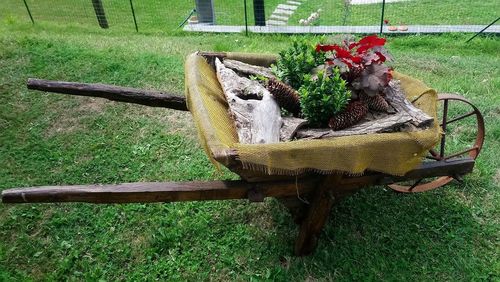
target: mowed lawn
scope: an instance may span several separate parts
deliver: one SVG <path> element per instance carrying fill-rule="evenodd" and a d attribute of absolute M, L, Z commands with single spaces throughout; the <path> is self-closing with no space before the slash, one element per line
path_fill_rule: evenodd
<path fill-rule="evenodd" d="M 244 200 L 157 204 L 100 205 L 82 204 L 52 204 L 0 205 L 0 281 L 57 280 L 113 281 L 118 280 L 234 280 L 321 281 L 336 280 L 447 281 L 500 280 L 500 191 L 500 94 L 500 40 L 495 37 L 480 37 L 467 44 L 468 35 L 388 37 L 388 47 L 396 60 L 394 68 L 422 80 L 442 92 L 460 92 L 478 106 L 485 115 L 487 136 L 483 151 L 472 174 L 466 176 L 463 183 L 420 194 L 398 194 L 382 186 L 364 190 L 346 200 L 334 209 L 314 255 L 302 258 L 292 257 L 292 243 L 297 230 L 286 210 L 275 200 L 251 204 Z M 97 82 L 183 93 L 183 62 L 186 55 L 198 50 L 275 53 L 289 45 L 294 37 L 284 36 L 193 34 L 137 34 L 40 25 L 34 27 L 5 21 L 0 24 L 0 190 L 21 186 L 159 181 L 182 181 L 238 178 L 227 171 L 219 172 L 213 167 L 198 144 L 196 131 L 188 113 L 116 103 L 100 99 L 73 97 L 29 91 L 25 87 L 27 77 L 86 82 Z M 453 133 L 467 138 L 468 128 L 457 128 Z"/>

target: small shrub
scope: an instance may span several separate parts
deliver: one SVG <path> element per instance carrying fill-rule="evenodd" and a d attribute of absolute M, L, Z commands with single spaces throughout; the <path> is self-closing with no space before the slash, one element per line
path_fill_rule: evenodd
<path fill-rule="evenodd" d="M 325 53 L 315 51 L 315 45 L 310 44 L 304 40 L 296 40 L 289 49 L 287 49 L 279 53 L 280 57 L 277 61 L 276 65 L 273 65 L 273 71 L 278 78 L 295 89 L 299 89 L 304 80 L 304 76 L 310 73 L 316 66 L 324 64 L 326 57 Z"/>
<path fill-rule="evenodd" d="M 339 68 L 334 68 L 331 75 L 329 76 L 323 71 L 319 71 L 317 78 L 313 78 L 310 74 L 304 77 L 304 83 L 299 90 L 301 108 L 303 116 L 308 120 L 311 126 L 318 127 L 323 127 L 327 125 L 330 118 L 334 115 L 344 110 L 351 96 L 351 92 L 347 89 L 345 80 L 341 78 Z"/>

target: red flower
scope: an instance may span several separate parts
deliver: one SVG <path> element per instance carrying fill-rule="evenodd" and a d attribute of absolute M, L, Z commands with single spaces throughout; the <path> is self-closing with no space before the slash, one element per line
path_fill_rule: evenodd
<path fill-rule="evenodd" d="M 383 20 L 384 24 L 389 24 L 389 20 L 385 19 L 384 18 L 384 22 Z"/>

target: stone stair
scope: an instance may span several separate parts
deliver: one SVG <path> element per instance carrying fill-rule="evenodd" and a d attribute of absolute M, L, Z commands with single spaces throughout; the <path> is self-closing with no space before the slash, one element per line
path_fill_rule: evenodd
<path fill-rule="evenodd" d="M 302 3 L 306 1 L 307 0 L 289 0 L 285 2 L 287 3 L 280 4 L 279 3 L 267 21 L 266 20 L 266 25 L 269 26 L 283 26 L 287 25 L 288 21 L 288 19 L 292 16 L 295 11 Z"/>

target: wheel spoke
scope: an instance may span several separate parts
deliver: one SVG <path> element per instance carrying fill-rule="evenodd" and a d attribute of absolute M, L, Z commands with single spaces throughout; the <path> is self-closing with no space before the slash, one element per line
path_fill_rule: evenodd
<path fill-rule="evenodd" d="M 445 122 L 448 124 L 452 123 L 454 122 L 465 118 L 476 114 L 475 110 L 474 112 L 473 110 L 472 112 L 465 114 L 456 118 L 452 119 L 448 121 Z M 442 126 L 443 126 L 443 124 L 439 125 Z"/>
<path fill-rule="evenodd" d="M 465 150 L 451 155 L 444 158 L 446 160 L 459 156 L 472 151 L 477 150 L 478 150 L 478 147 L 476 146 L 473 147 Z"/>
<path fill-rule="evenodd" d="M 449 100 L 444 100 L 443 114 L 442 121 L 442 131 L 446 134 L 447 120 L 448 104 Z M 440 156 L 441 158 L 444 157 L 445 149 L 446 136 L 447 135 L 443 134 L 441 139 L 440 152 Z"/>
<path fill-rule="evenodd" d="M 484 140 L 484 120 L 480 111 L 470 102 L 461 96 L 454 94 L 439 94 L 438 100 L 443 102 L 443 107 L 441 111 L 442 117 L 440 114 L 441 137 L 440 144 L 434 148 L 429 150 L 429 153 L 425 156 L 426 160 L 421 160 L 428 163 L 435 161 L 447 162 L 455 158 L 469 157 L 475 159 L 481 150 Z M 460 144 L 448 144 L 448 149 L 446 146 L 447 136 L 453 137 L 453 132 L 449 132 L 448 124 L 456 122 L 460 125 L 465 124 L 461 120 L 472 116 L 476 118 L 477 124 L 477 128 L 476 137 L 474 143 L 464 148 L 455 150 L 455 146 Z M 410 181 L 403 181 L 389 185 L 390 188 L 396 191 L 407 193 L 411 193 L 422 192 L 438 188 L 448 183 L 454 179 L 461 181 L 462 175 L 453 174 L 451 175 L 432 178 L 427 178 Z M 448 118 L 450 102 L 458 102 L 458 104 L 466 104 L 472 108 L 459 113 L 456 117 L 451 115 L 451 110 Z M 458 150 L 464 150 L 460 152 L 454 153 Z M 444 155 L 448 152 L 448 156 Z M 451 146 L 453 150 L 449 147 Z"/>
<path fill-rule="evenodd" d="M 422 178 L 418 180 L 409 188 L 409 190 L 410 192 L 422 182 L 423 178 Z"/>

